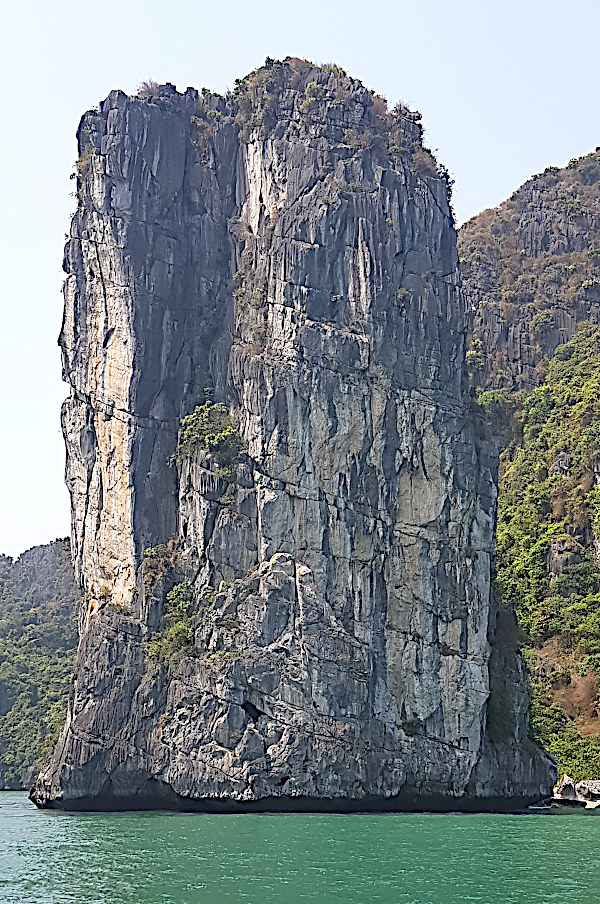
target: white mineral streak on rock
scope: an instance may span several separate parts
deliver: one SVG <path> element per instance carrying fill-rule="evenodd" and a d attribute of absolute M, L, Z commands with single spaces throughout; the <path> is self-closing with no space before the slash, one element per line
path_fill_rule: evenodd
<path fill-rule="evenodd" d="M 74 540 L 78 568 L 86 577 L 86 588 L 93 597 L 103 588 L 110 588 L 113 599 L 120 602 L 129 597 L 125 589 L 135 583 L 136 561 L 132 534 L 131 483 L 131 447 L 133 432 L 128 411 L 133 371 L 133 343 L 131 333 L 133 299 L 126 266 L 121 251 L 109 238 L 105 219 L 98 211 L 102 207 L 104 187 L 96 161 L 90 160 L 90 198 L 95 207 L 87 213 L 85 224 L 72 238 L 71 251 L 81 262 L 83 273 L 68 275 L 65 285 L 65 321 L 62 333 L 65 373 L 72 383 L 73 392 L 64 409 L 65 433 L 67 444 L 67 482 L 72 495 Z M 85 353 L 80 342 L 81 333 L 85 338 Z"/>

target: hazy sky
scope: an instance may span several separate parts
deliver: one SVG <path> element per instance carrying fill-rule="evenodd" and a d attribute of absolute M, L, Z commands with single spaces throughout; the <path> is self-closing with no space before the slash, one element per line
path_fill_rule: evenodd
<path fill-rule="evenodd" d="M 267 57 L 294 55 L 320 62 L 335 62 L 392 102 L 402 100 L 423 113 L 427 141 L 455 177 L 454 204 L 459 222 L 503 200 L 531 174 L 593 150 L 600 142 L 598 91 L 598 37 L 600 33 L 600 5 L 592 0 L 519 0 L 438 2 L 306 0 L 297 4 L 259 0 L 208 3 L 107 0 L 95 4 L 65 0 L 7 1 L 0 19 L 0 119 L 3 137 L 0 143 L 0 227 L 2 315 L 0 331 L 0 551 L 11 555 L 69 532 L 69 503 L 63 483 L 64 455 L 59 423 L 60 404 L 65 395 L 56 343 L 61 317 L 62 248 L 74 205 L 70 175 L 76 155 L 74 135 L 80 115 L 117 87 L 131 93 L 144 78 L 173 82 L 179 88 L 206 86 L 221 93 Z"/>

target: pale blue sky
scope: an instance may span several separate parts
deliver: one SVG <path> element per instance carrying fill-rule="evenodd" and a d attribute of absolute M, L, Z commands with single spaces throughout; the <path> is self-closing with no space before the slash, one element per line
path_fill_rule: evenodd
<path fill-rule="evenodd" d="M 3 125 L 0 146 L 0 231 L 2 320 L 0 332 L 0 551 L 13 555 L 69 531 L 68 497 L 63 485 L 64 458 L 58 411 L 64 395 L 56 340 L 61 318 L 62 247 L 73 207 L 71 173 L 76 153 L 74 135 L 80 114 L 118 87 L 130 93 L 146 78 L 172 82 L 180 89 L 206 86 L 221 92 L 268 57 L 294 55 L 321 62 L 335 62 L 394 103 L 401 99 L 423 113 L 427 141 L 456 178 L 454 201 L 459 222 L 504 199 L 531 174 L 593 150 L 600 142 L 598 91 L 598 45 L 600 6 L 595 0 L 474 2 L 470 0 L 410 2 L 305 1 L 297 4 L 259 0 L 224 2 L 116 2 L 12 0 L 0 18 L 0 121 Z"/>

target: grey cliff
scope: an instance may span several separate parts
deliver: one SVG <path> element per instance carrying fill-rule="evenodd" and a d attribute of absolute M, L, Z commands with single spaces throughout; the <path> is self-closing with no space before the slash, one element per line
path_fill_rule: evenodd
<path fill-rule="evenodd" d="M 291 60 L 268 63 L 226 98 L 163 86 L 133 98 L 116 91 L 81 120 L 78 204 L 66 250 L 65 316 L 60 342 L 70 393 L 63 410 L 76 568 L 86 599 L 80 615 L 81 637 L 68 719 L 53 757 L 40 775 L 32 796 L 38 805 L 70 808 L 164 806 L 206 809 L 331 809 L 517 806 L 548 794 L 557 775 L 552 760 L 527 738 L 528 699 L 512 613 L 494 611 L 489 590 L 495 515 L 497 461 L 471 409 L 464 364 L 466 327 L 447 177 L 423 148 L 418 116 L 401 107 L 386 114 L 382 101 L 338 69 Z M 206 448 L 174 464 L 180 419 L 203 401 L 205 386 L 226 406 L 245 447 L 230 476 Z M 188 581 L 193 597 L 193 643 L 163 663 L 149 657 L 150 642 L 164 630 L 167 591 Z"/>
<path fill-rule="evenodd" d="M 557 347 L 569 341 L 582 321 L 600 324 L 600 281 L 597 268 L 600 257 L 600 150 L 573 160 L 564 168 L 551 167 L 534 176 L 497 208 L 485 211 L 460 227 L 459 248 L 464 293 L 468 303 L 469 328 L 474 382 L 485 389 L 531 390 L 543 382 L 548 364 Z"/>

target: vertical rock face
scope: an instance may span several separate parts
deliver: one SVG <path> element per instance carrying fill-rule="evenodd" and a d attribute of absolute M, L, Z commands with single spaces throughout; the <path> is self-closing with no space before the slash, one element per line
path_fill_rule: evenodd
<path fill-rule="evenodd" d="M 458 287 L 456 247 L 446 180 L 422 145 L 418 116 L 402 108 L 386 114 L 383 102 L 339 70 L 290 61 L 269 64 L 245 79 L 227 99 L 162 86 L 137 99 L 115 92 L 80 125 L 79 204 L 67 249 L 66 313 L 61 341 L 71 394 L 64 411 L 77 567 L 88 596 L 70 712 L 56 752 L 32 792 L 37 804 L 70 807 L 157 804 L 202 807 L 466 806 L 539 797 L 553 785 L 554 765 L 527 737 L 527 701 L 516 646 L 497 642 L 511 628 L 490 609 L 490 566 L 495 508 L 495 461 L 474 426 L 464 379 L 465 312 Z M 172 465 L 180 419 L 203 399 L 204 386 L 225 406 L 246 448 L 228 474 L 216 452 L 201 448 Z M 184 642 L 177 646 L 165 612 L 180 596 L 185 588 Z"/>

